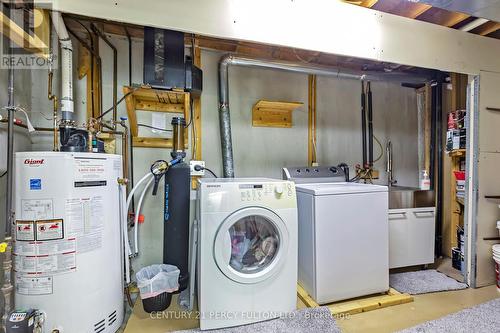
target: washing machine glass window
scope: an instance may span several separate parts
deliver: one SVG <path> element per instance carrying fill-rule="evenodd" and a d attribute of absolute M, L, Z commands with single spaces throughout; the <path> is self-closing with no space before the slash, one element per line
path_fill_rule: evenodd
<path fill-rule="evenodd" d="M 234 281 L 242 283 L 257 283 L 269 278 L 278 272 L 284 261 L 288 250 L 289 233 L 285 224 L 274 212 L 262 207 L 247 207 L 234 212 L 226 218 L 218 229 L 214 242 L 214 259 L 221 272 L 227 277 Z"/>
<path fill-rule="evenodd" d="M 228 231 L 231 241 L 231 258 L 229 263 L 232 268 L 239 272 L 243 273 L 252 274 L 261 271 L 270 264 L 275 257 L 279 247 L 279 234 L 277 229 L 273 222 L 261 215 L 252 215 L 241 218 L 230 227 Z"/>

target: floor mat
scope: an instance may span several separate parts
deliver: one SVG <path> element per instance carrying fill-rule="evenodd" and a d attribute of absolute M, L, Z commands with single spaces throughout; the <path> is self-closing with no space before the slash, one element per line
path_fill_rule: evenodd
<path fill-rule="evenodd" d="M 398 291 L 402 293 L 408 293 L 412 295 L 443 291 L 458 290 L 467 288 L 467 285 L 459 282 L 435 270 L 424 270 L 420 271 L 390 274 L 390 286 Z"/>
<path fill-rule="evenodd" d="M 500 299 L 496 299 L 446 316 L 439 319 L 427 322 L 417 326 L 400 331 L 399 333 L 447 333 L 451 332 L 456 333 L 467 333 L 471 332 L 478 333 L 496 333 L 500 332 Z"/>
<path fill-rule="evenodd" d="M 335 320 L 327 307 L 320 307 L 316 308 L 307 308 L 295 311 L 285 317 L 247 325 L 223 329 L 205 331 L 212 333 L 263 333 L 272 332 L 279 333 L 322 332 L 341 333 L 340 329 L 336 324 Z M 176 331 L 179 332 L 185 333 L 194 332 L 202 332 L 198 329 L 190 330 Z"/>

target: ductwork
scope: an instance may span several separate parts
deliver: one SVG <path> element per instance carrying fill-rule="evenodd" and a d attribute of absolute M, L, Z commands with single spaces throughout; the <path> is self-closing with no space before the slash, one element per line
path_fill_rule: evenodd
<path fill-rule="evenodd" d="M 358 73 L 345 71 L 337 68 L 314 65 L 305 65 L 280 61 L 254 59 L 227 54 L 222 57 L 219 63 L 219 115 L 223 168 L 223 177 L 234 178 L 234 166 L 230 117 L 229 94 L 228 70 L 230 65 L 250 67 L 274 69 L 300 73 L 335 77 L 344 79 L 377 81 L 388 81 L 418 83 L 426 83 L 431 79 L 426 77 L 411 76 L 407 74 L 391 72 L 387 73 L 373 72 L 366 72 Z"/>
<path fill-rule="evenodd" d="M 61 115 L 62 122 L 72 122 L 73 120 L 74 105 L 73 98 L 73 71 L 72 56 L 73 50 L 72 43 L 60 12 L 53 11 L 51 14 L 52 19 L 55 30 L 58 36 L 61 49 L 61 83 L 62 89 L 60 101 Z"/>

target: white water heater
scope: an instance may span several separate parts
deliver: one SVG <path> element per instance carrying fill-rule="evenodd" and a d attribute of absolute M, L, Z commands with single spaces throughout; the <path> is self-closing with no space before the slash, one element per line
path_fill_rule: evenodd
<path fill-rule="evenodd" d="M 122 323 L 124 310 L 122 233 L 120 214 L 123 195 L 117 180 L 122 176 L 121 156 L 108 154 L 60 152 L 16 152 L 15 163 L 16 168 L 15 181 L 15 229 L 12 234 L 15 239 L 14 251 L 15 261 L 15 308 L 33 308 L 45 313 L 44 332 L 79 333 L 101 333 L 116 332 Z"/>

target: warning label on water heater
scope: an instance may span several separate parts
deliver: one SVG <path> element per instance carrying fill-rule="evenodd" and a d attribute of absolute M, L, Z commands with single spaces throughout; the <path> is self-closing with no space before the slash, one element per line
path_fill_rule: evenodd
<path fill-rule="evenodd" d="M 20 294 L 27 295 L 45 295 L 53 293 L 53 280 L 52 276 L 42 277 L 34 277 L 27 275 L 18 275 L 16 278 L 16 292 Z"/>
<path fill-rule="evenodd" d="M 64 224 L 62 219 L 56 219 L 52 220 L 47 220 L 35 221 L 36 229 L 36 240 L 43 241 L 63 239 L 64 237 Z"/>

